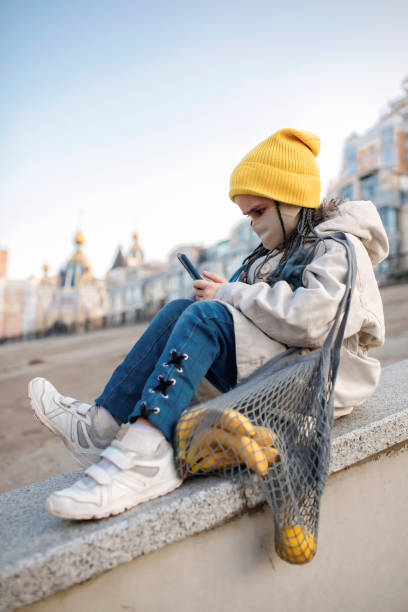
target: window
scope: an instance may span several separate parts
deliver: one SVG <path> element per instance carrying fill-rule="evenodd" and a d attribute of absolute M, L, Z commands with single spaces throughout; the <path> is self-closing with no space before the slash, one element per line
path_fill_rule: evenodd
<path fill-rule="evenodd" d="M 390 253 L 393 254 L 397 251 L 397 213 L 396 209 L 390 206 L 384 206 L 378 209 L 381 218 L 389 240 L 390 249 Z"/>
<path fill-rule="evenodd" d="M 380 208 L 379 207 L 378 211 L 383 222 L 384 226 L 387 231 L 391 233 L 396 231 L 396 211 L 394 207 L 388 206 L 384 206 Z"/>
<path fill-rule="evenodd" d="M 354 196 L 354 187 L 352 183 L 350 183 L 346 185 L 340 190 L 339 197 L 346 200 L 353 200 Z"/>
<path fill-rule="evenodd" d="M 345 164 L 344 166 L 345 170 L 344 170 L 346 175 L 349 175 L 357 173 L 357 152 L 355 146 L 349 146 L 345 148 L 344 154 Z"/>
<path fill-rule="evenodd" d="M 395 166 L 396 160 L 396 152 L 394 148 L 389 148 L 385 149 L 382 149 L 381 152 L 380 158 L 382 167 L 391 167 Z"/>
<path fill-rule="evenodd" d="M 347 162 L 351 162 L 356 161 L 357 157 L 357 155 L 356 148 L 353 146 L 347 146 L 345 150 L 345 158 Z"/>
<path fill-rule="evenodd" d="M 382 147 L 386 147 L 394 144 L 394 131 L 393 127 L 389 127 L 384 129 L 381 131 L 381 145 Z"/>
<path fill-rule="evenodd" d="M 394 141 L 394 127 L 389 127 L 382 130 L 380 134 L 381 142 L 381 149 L 380 156 L 381 166 L 386 167 L 391 167 L 395 166 L 396 162 L 396 153 Z"/>
<path fill-rule="evenodd" d="M 362 196 L 364 200 L 368 200 L 373 199 L 377 195 L 379 190 L 378 177 L 377 175 L 369 175 L 361 180 L 362 190 Z"/>

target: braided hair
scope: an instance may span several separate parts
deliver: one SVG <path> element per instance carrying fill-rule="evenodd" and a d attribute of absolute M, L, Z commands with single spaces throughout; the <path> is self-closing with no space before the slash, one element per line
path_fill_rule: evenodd
<path fill-rule="evenodd" d="M 248 272 L 253 263 L 259 258 L 264 257 L 256 269 L 254 275 L 255 279 L 260 270 L 268 260 L 281 253 L 279 264 L 264 280 L 271 286 L 278 280 L 282 278 L 282 274 L 290 259 L 299 251 L 304 255 L 304 247 L 306 240 L 311 241 L 315 247 L 320 238 L 314 229 L 317 225 L 334 214 L 342 200 L 334 198 L 329 200 L 323 200 L 319 209 L 302 208 L 299 220 L 297 226 L 293 232 L 287 237 L 280 210 L 280 203 L 276 202 L 277 211 L 282 229 L 284 239 L 281 245 L 273 250 L 269 250 L 261 243 L 246 257 L 242 263 L 240 278 L 242 282 L 248 283 Z"/>

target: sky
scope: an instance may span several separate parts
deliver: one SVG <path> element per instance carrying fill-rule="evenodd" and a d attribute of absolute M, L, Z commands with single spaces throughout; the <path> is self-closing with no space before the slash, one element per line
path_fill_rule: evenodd
<path fill-rule="evenodd" d="M 352 0 L 334 3 L 319 0 L 282 2 L 258 0 L 153 1 L 125 0 L 0 0 L 0 247 L 9 249 L 9 279 L 41 275 L 44 261 L 50 265 L 50 274 L 56 274 L 73 252 L 73 236 L 80 227 L 86 238 L 84 249 L 96 276 L 103 277 L 111 265 L 118 245 L 128 248 L 136 230 L 147 259 L 163 261 L 176 245 L 196 243 L 208 246 L 226 237 L 242 215 L 228 197 L 229 177 L 234 167 L 247 152 L 278 129 L 290 127 L 312 131 L 321 137 L 320 164 L 323 192 L 339 172 L 343 141 L 352 131 L 363 132 L 375 122 L 389 100 L 401 95 L 401 81 L 408 72 L 407 1 Z"/>

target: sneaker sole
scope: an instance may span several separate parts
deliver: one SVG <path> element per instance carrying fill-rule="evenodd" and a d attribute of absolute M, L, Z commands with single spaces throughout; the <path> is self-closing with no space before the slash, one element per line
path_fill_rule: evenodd
<path fill-rule="evenodd" d="M 56 510 L 52 508 L 51 502 L 47 499 L 45 506 L 48 513 L 55 517 L 70 520 L 90 520 L 101 519 L 120 514 L 137 506 L 165 495 L 180 487 L 183 482 L 181 479 L 173 480 L 171 486 L 167 482 L 165 487 L 159 487 L 148 496 L 133 502 L 123 505 L 123 503 L 116 505 L 115 504 L 108 509 L 102 507 L 100 512 L 97 511 L 93 512 L 73 513 Z"/>
<path fill-rule="evenodd" d="M 64 434 L 61 433 L 58 429 L 54 427 L 52 422 L 43 412 L 43 405 L 41 401 L 45 392 L 45 387 L 42 392 L 39 401 L 37 401 L 32 391 L 33 383 L 39 379 L 37 378 L 30 381 L 28 388 L 28 395 L 31 407 L 37 420 L 60 439 L 73 457 L 81 466 L 85 468 L 89 467 L 100 459 L 100 455 L 87 455 L 76 450 Z"/>

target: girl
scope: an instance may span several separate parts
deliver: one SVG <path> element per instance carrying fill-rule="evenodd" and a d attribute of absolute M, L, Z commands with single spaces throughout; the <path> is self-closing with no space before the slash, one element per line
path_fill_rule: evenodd
<path fill-rule="evenodd" d="M 92 406 L 61 394 L 46 380 L 37 378 L 29 383 L 29 394 L 34 411 L 46 426 L 62 438 L 75 457 L 87 468 L 84 477 L 67 489 L 53 493 L 46 502 L 47 511 L 60 518 L 86 519 L 107 517 L 173 490 L 182 483 L 176 471 L 171 440 L 176 423 L 193 398 L 201 381 L 205 378 L 221 393 L 226 392 L 264 363 L 291 345 L 306 350 L 321 346 L 333 321 L 344 290 L 347 268 L 346 254 L 342 246 L 331 239 L 317 240 L 336 231 L 347 232 L 354 247 L 358 266 L 355 288 L 342 349 L 341 362 L 335 389 L 335 417 L 347 414 L 374 391 L 380 375 L 380 364 L 366 354 L 368 350 L 384 342 L 384 325 L 382 303 L 372 267 L 388 255 L 388 241 L 377 210 L 371 202 L 350 202 L 320 206 L 320 177 L 316 158 L 320 145 L 318 137 L 308 132 L 283 128 L 254 148 L 233 170 L 230 185 L 230 198 L 249 219 L 261 242 L 229 282 L 211 273 L 205 273 L 206 280 L 193 281 L 197 301 L 175 300 L 161 310 L 112 376 L 104 390 Z M 116 439 L 120 424 L 130 422 L 130 426 L 121 440 Z M 304 252 L 312 253 L 307 266 L 304 262 Z"/>

